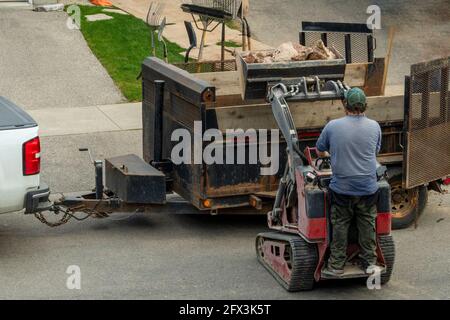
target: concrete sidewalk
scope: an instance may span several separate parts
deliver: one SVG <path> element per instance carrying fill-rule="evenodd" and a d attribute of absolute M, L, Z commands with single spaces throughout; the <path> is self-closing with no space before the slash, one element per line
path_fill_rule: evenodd
<path fill-rule="evenodd" d="M 51 188 L 53 193 L 66 192 L 72 192 L 91 189 L 94 181 L 94 172 L 88 156 L 84 152 L 79 152 L 79 148 L 89 148 L 96 159 L 102 159 L 132 153 L 142 156 L 142 130 L 141 103 L 126 103 L 128 104 L 102 105 L 84 107 L 62 108 L 57 109 L 53 108 L 38 109 L 29 111 L 30 115 L 38 122 L 42 149 L 42 166 L 41 177 Z"/>
<path fill-rule="evenodd" d="M 41 137 L 59 136 L 70 135 L 120 131 L 131 130 L 137 130 L 142 128 L 141 103 L 126 103 L 128 104 L 105 105 L 83 107 L 65 108 L 60 108 L 56 110 L 52 108 L 39 109 L 29 111 L 29 114 L 36 120 L 39 125 Z"/>

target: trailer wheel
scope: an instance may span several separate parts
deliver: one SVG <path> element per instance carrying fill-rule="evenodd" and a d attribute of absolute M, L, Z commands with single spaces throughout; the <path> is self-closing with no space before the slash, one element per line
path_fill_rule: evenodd
<path fill-rule="evenodd" d="M 419 188 L 407 189 L 402 188 L 402 174 L 396 174 L 389 179 L 389 183 L 391 187 L 391 202 L 392 224 L 392 229 L 401 229 L 406 228 L 412 224 L 416 219 L 419 213 Z"/>
<path fill-rule="evenodd" d="M 380 281 L 382 285 L 387 283 L 390 279 L 392 274 L 393 269 L 395 260 L 395 246 L 394 241 L 391 235 L 383 235 L 378 237 L 379 245 L 385 261 L 386 268 L 386 272 L 382 274 L 381 275 L 381 281 Z"/>

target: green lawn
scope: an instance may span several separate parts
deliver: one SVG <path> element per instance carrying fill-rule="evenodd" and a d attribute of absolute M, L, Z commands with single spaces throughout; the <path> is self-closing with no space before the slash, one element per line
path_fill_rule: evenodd
<path fill-rule="evenodd" d="M 237 48 L 242 46 L 234 41 L 230 40 L 228 41 L 224 41 L 224 46 L 230 48 Z M 216 43 L 216 45 L 221 46 L 221 42 L 220 41 Z"/>
<path fill-rule="evenodd" d="M 105 12 L 105 14 L 112 16 L 114 19 L 102 21 L 88 22 L 84 15 L 102 13 L 103 7 L 80 6 L 82 16 L 81 19 L 81 31 L 92 51 L 108 72 L 125 97 L 130 101 L 141 101 L 142 97 L 141 86 L 141 81 L 136 79 L 141 69 L 141 64 L 143 60 L 151 54 L 150 34 L 150 30 L 146 23 L 139 19 L 131 15 L 123 15 L 115 13 Z M 166 40 L 169 62 L 172 63 L 184 61 L 183 48 Z M 163 58 L 163 45 L 158 43 L 156 33 L 155 40 L 157 47 L 157 56 Z"/>

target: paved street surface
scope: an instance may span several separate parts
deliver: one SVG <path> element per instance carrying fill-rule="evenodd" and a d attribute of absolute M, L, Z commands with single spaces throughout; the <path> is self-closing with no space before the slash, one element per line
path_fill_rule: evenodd
<path fill-rule="evenodd" d="M 397 249 L 397 259 L 392 281 L 380 291 L 370 291 L 359 282 L 347 281 L 322 283 L 312 292 L 290 294 L 284 291 L 257 261 L 254 250 L 254 238 L 257 233 L 267 230 L 265 216 L 181 216 L 150 213 L 132 215 L 119 213 L 107 219 L 92 219 L 82 222 L 72 221 L 67 225 L 54 229 L 49 228 L 30 216 L 11 214 L 0 217 L 0 254 L 2 265 L 0 276 L 0 298 L 65 299 L 79 298 L 134 299 L 257 299 L 440 299 L 447 299 L 450 295 L 450 255 L 448 248 L 450 237 L 450 194 L 440 195 L 433 192 L 430 196 L 430 202 L 417 227 L 394 232 Z M 129 153 L 141 154 L 141 130 L 73 134 L 42 137 L 43 159 L 43 180 L 49 183 L 54 192 L 89 190 L 93 185 L 94 173 L 86 155 L 76 150 L 82 146 L 91 147 L 96 157 L 101 158 Z M 66 286 L 68 265 L 79 265 L 82 273 L 82 290 L 68 290 Z"/>
<path fill-rule="evenodd" d="M 382 29 L 375 32 L 377 43 L 376 56 L 385 56 L 386 48 L 386 39 L 388 27 L 396 27 L 396 33 L 394 40 L 393 54 L 388 75 L 388 83 L 391 87 L 392 92 L 403 91 L 399 86 L 403 85 L 404 76 L 410 73 L 410 65 L 419 62 L 450 54 L 450 21 L 449 0 L 418 1 L 398 0 L 394 1 L 388 0 L 375 1 L 367 0 L 280 0 L 275 2 L 271 0 L 250 0 L 250 15 L 249 20 L 255 37 L 265 43 L 275 46 L 287 41 L 298 41 L 301 21 L 320 21 L 366 23 L 368 16 L 365 11 L 369 5 L 376 4 L 381 8 L 381 17 Z"/>
<path fill-rule="evenodd" d="M 8 9 L 0 6 L 0 95 L 4 96 L 27 109 L 82 107 L 87 106 L 121 103 L 124 99 L 110 77 L 90 50 L 79 30 L 69 30 L 66 26 L 67 14 L 63 12 L 44 12 L 38 13 L 23 9 L 22 10 Z"/>
<path fill-rule="evenodd" d="M 120 214 L 104 220 L 91 220 L 79 223 L 72 222 L 65 226 L 55 229 L 48 228 L 30 216 L 12 215 L 2 216 L 0 220 L 0 254 L 1 260 L 0 285 L 0 298 L 17 298 L 70 299 L 74 298 L 139 299 L 328 299 L 448 299 L 450 295 L 450 263 L 448 245 L 450 238 L 450 197 L 433 195 L 432 202 L 420 220 L 418 227 L 394 232 L 397 248 L 397 259 L 392 281 L 381 290 L 371 292 L 361 283 L 353 281 L 330 282 L 321 284 L 313 291 L 300 293 L 286 293 L 256 260 L 254 249 L 254 238 L 258 232 L 266 230 L 264 217 L 226 216 L 183 216 L 152 214 L 140 214 L 129 217 Z M 78 265 L 81 269 L 82 279 L 81 290 L 67 290 L 66 285 L 66 270 L 69 265 Z"/>
<path fill-rule="evenodd" d="M 85 298 L 130 299 L 213 299 L 217 298 L 242 299 L 415 299 L 448 299 L 450 295 L 450 196 L 431 193 L 429 205 L 419 221 L 418 227 L 394 232 L 397 248 L 397 259 L 392 281 L 380 291 L 370 291 L 359 282 L 347 281 L 321 283 L 314 291 L 290 294 L 284 291 L 257 261 L 254 250 L 254 239 L 257 233 L 267 230 L 265 216 L 180 216 L 151 213 L 131 215 L 120 213 L 106 219 L 90 219 L 80 223 L 72 221 L 64 226 L 52 229 L 42 224 L 33 217 L 20 214 L 0 215 L 0 298 L 61 299 Z M 40 43 L 19 33 L 16 41 L 0 28 L 0 93 L 26 106 L 40 122 L 42 137 L 42 180 L 47 182 L 54 192 L 63 192 L 87 190 L 93 186 L 94 176 L 87 154 L 78 152 L 78 147 L 91 147 L 95 158 L 102 158 L 129 153 L 142 154 L 142 141 L 137 119 L 126 117 L 135 114 L 137 106 L 127 106 L 134 110 L 124 114 L 114 106 L 92 107 L 92 113 L 98 121 L 98 126 L 89 125 L 90 118 L 86 114 L 86 107 L 113 103 L 121 99 L 95 59 L 84 49 L 80 49 L 81 60 L 78 71 L 93 76 L 72 85 L 72 74 L 63 78 L 66 84 L 59 84 L 55 77 L 47 77 L 53 82 L 54 90 L 34 90 L 31 83 L 21 84 L 31 79 L 40 85 L 35 72 L 22 70 L 22 77 L 17 73 L 26 59 L 23 47 L 25 43 L 39 52 Z M 82 290 L 70 290 L 66 288 L 67 269 L 71 264 L 81 267 Z M 0 11 L 0 26 L 5 16 L 20 29 L 19 12 L 10 15 Z M 57 39 L 67 37 L 62 28 L 50 38 L 41 41 L 52 44 Z M 5 65 L 3 59 L 8 56 L 14 66 Z M 64 21 L 64 17 L 54 13 L 57 18 L 53 23 Z M 9 50 L 4 49 L 5 37 L 9 37 Z M 291 22 L 285 19 L 277 22 L 281 27 Z M 68 118 L 63 124 L 59 122 L 65 113 Z M 95 92 L 90 89 L 93 83 L 97 85 Z M 14 58 L 14 54 L 22 55 L 22 59 Z M 72 90 L 59 87 L 67 84 Z M 33 19 L 27 11 L 26 18 Z M 77 35 L 73 38 L 83 43 Z M 17 88 L 23 88 L 23 96 Z M 253 30 L 258 34 L 259 27 Z"/>

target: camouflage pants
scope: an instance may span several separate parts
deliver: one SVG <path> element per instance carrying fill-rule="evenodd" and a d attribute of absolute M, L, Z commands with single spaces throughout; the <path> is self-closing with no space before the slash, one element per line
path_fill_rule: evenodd
<path fill-rule="evenodd" d="M 377 260 L 376 247 L 376 217 L 377 213 L 376 204 L 378 193 L 370 196 L 361 196 L 363 197 L 340 195 L 332 192 L 331 220 L 332 226 L 332 240 L 330 246 L 331 252 L 328 264 L 331 268 L 340 270 L 344 268 L 347 256 L 347 249 L 349 229 L 354 218 L 355 220 L 358 233 L 358 241 L 360 248 L 360 256 L 367 264 L 375 264 Z"/>

